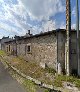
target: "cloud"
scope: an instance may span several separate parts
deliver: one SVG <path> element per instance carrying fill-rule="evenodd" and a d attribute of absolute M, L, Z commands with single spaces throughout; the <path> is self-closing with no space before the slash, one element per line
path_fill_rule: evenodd
<path fill-rule="evenodd" d="M 76 14 L 76 7 L 74 7 L 72 11 L 72 14 L 75 18 Z"/>
<path fill-rule="evenodd" d="M 56 14 L 60 12 L 64 12 L 65 10 L 65 6 L 64 8 L 63 1 L 65 0 L 21 0 L 22 2 L 25 6 L 28 13 L 32 19 L 42 20 L 43 19 L 49 19 L 50 16 L 54 16 Z"/>
<path fill-rule="evenodd" d="M 55 30 L 56 28 L 56 21 L 54 20 L 55 21 L 49 20 L 47 21 L 42 23 L 43 30 L 44 32 L 49 31 Z"/>
<path fill-rule="evenodd" d="M 26 33 L 28 31 L 26 30 L 30 28 L 29 27 L 27 21 L 27 16 L 28 16 L 26 11 L 22 3 L 19 1 L 18 4 L 14 4 L 12 3 L 8 4 L 2 0 L 0 1 L 0 5 L 1 3 L 2 7 L 1 6 L 2 10 L 0 12 L 0 22 L 3 22 L 4 20 L 4 23 L 0 23 L 1 28 L 3 29 L 3 27 L 5 31 L 7 31 L 11 32 L 10 31 L 12 28 L 15 32 L 16 33 L 20 35 L 22 35 Z M 7 27 L 7 30 L 6 29 Z"/>
<path fill-rule="evenodd" d="M 16 28 L 12 27 L 11 27 L 7 24 L 0 22 L 0 29 L 7 31 L 5 32 L 13 33 L 20 34 L 20 30 L 19 32 Z"/>
<path fill-rule="evenodd" d="M 0 33 L 0 39 L 2 39 L 3 35 L 4 34 Z"/>
<path fill-rule="evenodd" d="M 72 29 L 76 29 L 76 24 L 74 22 L 71 26 Z M 80 23 L 79 25 L 79 31 L 80 29 Z"/>
<path fill-rule="evenodd" d="M 60 25 L 60 29 L 66 29 L 66 26 L 64 22 L 63 21 Z"/>
<path fill-rule="evenodd" d="M 51 16 L 54 16 L 59 13 L 63 13 L 65 10 L 64 0 L 15 0 L 13 3 L 13 0 L 9 1 L 9 0 L 4 1 L 6 0 L 0 0 L 0 6 L 1 4 L 0 11 L 0 29 L 2 29 L 11 34 L 23 35 L 28 31 L 26 30 L 31 29 L 32 33 L 34 34 L 39 33 L 44 30 L 45 31 L 51 30 L 50 31 L 57 28 L 57 22 L 59 22 L 53 19 L 49 21 L 48 21 Z M 36 24 L 33 22 L 37 21 L 37 23 Z"/>

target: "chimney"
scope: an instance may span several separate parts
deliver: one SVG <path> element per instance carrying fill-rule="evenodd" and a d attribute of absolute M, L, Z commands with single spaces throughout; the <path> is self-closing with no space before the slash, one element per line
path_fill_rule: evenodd
<path fill-rule="evenodd" d="M 28 30 L 28 34 L 30 35 L 30 30 Z"/>
<path fill-rule="evenodd" d="M 12 38 L 13 40 L 13 37 Z"/>

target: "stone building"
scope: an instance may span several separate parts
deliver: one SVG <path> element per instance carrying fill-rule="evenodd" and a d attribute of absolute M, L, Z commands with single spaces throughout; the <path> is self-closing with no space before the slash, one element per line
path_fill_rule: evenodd
<path fill-rule="evenodd" d="M 66 62 L 66 53 L 65 49 L 66 39 L 66 30 L 62 29 L 58 29 L 56 30 L 55 30 L 39 34 L 27 36 L 25 37 L 26 36 L 21 37 L 17 37 L 17 38 L 10 41 L 5 42 L 5 48 L 7 53 L 20 56 L 23 56 L 26 61 L 35 62 L 36 62 L 43 67 L 45 67 L 45 65 L 46 65 L 55 69 L 56 71 L 58 67 L 57 68 L 58 64 L 61 64 L 62 72 L 66 72 L 66 67 L 67 69 Z M 71 33 L 70 51 L 70 73 L 76 73 L 77 75 L 77 61 L 76 54 L 77 56 L 76 51 L 76 30 L 72 30 Z"/>
<path fill-rule="evenodd" d="M 5 42 L 7 42 L 11 40 L 12 39 L 8 37 L 10 36 L 6 37 L 3 37 L 0 42 L 1 44 L 1 50 L 5 50 Z"/>

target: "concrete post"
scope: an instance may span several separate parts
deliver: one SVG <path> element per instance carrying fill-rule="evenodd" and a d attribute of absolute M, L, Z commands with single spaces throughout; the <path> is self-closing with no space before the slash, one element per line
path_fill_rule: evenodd
<path fill-rule="evenodd" d="M 62 64 L 58 63 L 58 74 L 61 75 L 62 71 L 61 65 Z"/>

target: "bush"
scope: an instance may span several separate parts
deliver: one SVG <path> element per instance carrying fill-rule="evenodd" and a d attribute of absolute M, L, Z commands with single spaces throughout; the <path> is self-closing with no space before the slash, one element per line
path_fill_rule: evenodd
<path fill-rule="evenodd" d="M 48 73 L 50 73 L 55 74 L 56 72 L 56 70 L 52 68 L 49 68 L 48 66 L 45 68 Z"/>

